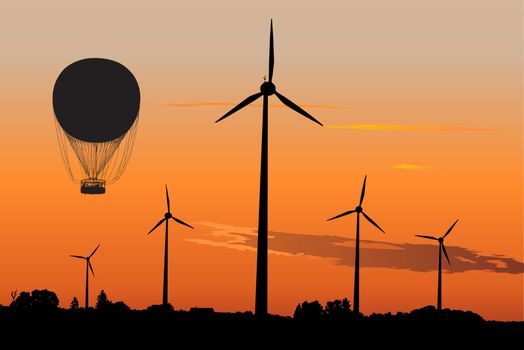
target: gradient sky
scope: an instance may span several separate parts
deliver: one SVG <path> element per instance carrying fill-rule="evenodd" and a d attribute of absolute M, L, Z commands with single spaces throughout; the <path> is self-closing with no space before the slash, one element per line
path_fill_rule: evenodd
<path fill-rule="evenodd" d="M 260 104 L 246 109 L 217 125 L 214 121 L 240 100 L 257 91 L 267 71 L 269 20 L 273 17 L 275 34 L 275 80 L 278 90 L 327 125 L 321 128 L 270 99 L 269 190 L 269 312 L 290 315 L 299 301 L 353 297 L 354 216 L 326 223 L 327 218 L 355 207 L 364 176 L 369 175 L 364 209 L 386 230 L 385 236 L 366 223 L 361 226 L 361 312 L 407 311 L 436 302 L 437 248 L 413 234 L 441 235 L 457 218 L 461 219 L 446 242 L 453 265 L 443 275 L 443 307 L 472 310 L 491 320 L 523 320 L 523 242 L 522 1 L 350 1 L 298 2 L 267 1 L 256 5 L 241 0 L 201 3 L 102 1 L 9 2 L 0 11 L 0 155 L 2 170 L 0 249 L 0 304 L 9 304 L 11 290 L 53 289 L 65 308 L 76 295 L 83 304 L 84 264 L 68 254 L 87 254 L 102 243 L 92 262 L 97 276 L 91 280 L 91 304 L 103 288 L 111 300 L 123 300 L 135 309 L 162 302 L 163 231 L 145 234 L 165 213 L 164 183 L 169 185 L 175 215 L 197 227 L 195 231 L 171 224 L 169 297 L 175 308 L 212 307 L 221 311 L 254 310 L 256 254 L 253 244 L 257 226 L 261 117 Z M 141 87 L 142 105 L 134 153 L 124 176 L 102 196 L 84 196 L 70 180 L 60 158 L 51 99 L 54 80 L 65 66 L 85 57 L 104 57 L 119 61 L 133 72 Z"/>

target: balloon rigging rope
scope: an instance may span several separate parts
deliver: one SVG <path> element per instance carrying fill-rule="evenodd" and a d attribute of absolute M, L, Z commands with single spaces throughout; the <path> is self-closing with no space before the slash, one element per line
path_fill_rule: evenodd
<path fill-rule="evenodd" d="M 59 145 L 61 157 L 68 173 L 73 182 L 77 184 L 81 182 L 75 177 L 71 168 L 71 165 L 69 160 L 68 147 L 65 135 L 65 133 L 61 128 L 57 120 L 55 120 L 55 127 L 57 131 L 57 137 Z"/>
<path fill-rule="evenodd" d="M 111 184 L 115 182 L 121 177 L 128 165 L 133 148 L 136 137 L 137 126 L 139 117 L 138 115 L 135 121 L 126 135 L 122 138 L 121 146 L 117 149 L 116 153 L 112 158 L 109 165 L 103 169 L 106 171 L 104 175 L 108 184 Z"/>
<path fill-rule="evenodd" d="M 56 122 L 57 136 L 60 148 L 61 155 L 67 171 L 72 180 L 76 183 L 80 183 L 76 177 L 71 166 L 70 155 L 67 147 L 72 148 L 81 166 L 83 177 L 92 180 L 104 180 L 109 184 L 113 183 L 121 177 L 128 164 L 135 140 L 138 120 L 138 115 L 136 120 L 126 134 L 114 140 L 98 143 L 82 141 L 74 138 L 62 130 L 57 120 Z"/>

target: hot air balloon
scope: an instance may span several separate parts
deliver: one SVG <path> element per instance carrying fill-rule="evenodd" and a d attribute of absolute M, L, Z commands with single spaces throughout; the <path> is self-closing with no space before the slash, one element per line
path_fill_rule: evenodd
<path fill-rule="evenodd" d="M 136 134 L 140 103 L 140 93 L 138 84 L 132 73 L 123 65 L 110 59 L 98 58 L 87 58 L 72 63 L 61 72 L 55 83 L 53 93 L 53 104 L 58 138 L 62 157 L 67 170 L 72 180 L 80 185 L 82 194 L 105 194 L 107 184 L 113 183 L 120 178 L 129 161 Z"/>

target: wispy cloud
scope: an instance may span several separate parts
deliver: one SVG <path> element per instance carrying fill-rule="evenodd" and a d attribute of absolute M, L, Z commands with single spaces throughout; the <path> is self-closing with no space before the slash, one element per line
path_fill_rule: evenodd
<path fill-rule="evenodd" d="M 468 127 L 461 126 L 441 125 L 431 125 L 427 126 L 421 125 L 402 125 L 380 124 L 352 124 L 348 125 L 327 125 L 326 128 L 341 129 L 370 130 L 375 131 L 423 131 L 446 132 L 483 132 L 494 131 L 495 129 L 488 128 Z"/>
<path fill-rule="evenodd" d="M 181 103 L 172 103 L 166 104 L 167 107 L 178 108 L 204 107 L 215 106 L 236 106 L 240 101 L 235 103 L 229 102 L 203 102 Z M 311 104 L 303 104 L 299 105 L 303 108 L 320 109 L 328 109 L 349 108 L 346 106 L 322 105 Z M 280 104 L 269 104 L 270 107 L 283 108 L 287 106 Z M 253 103 L 248 106 L 251 107 L 262 107 L 262 103 Z"/>
<path fill-rule="evenodd" d="M 271 231 L 269 235 L 269 253 L 290 256 L 308 256 L 326 259 L 338 265 L 354 266 L 354 239 L 338 236 L 279 232 Z M 361 240 L 361 266 L 366 267 L 401 269 L 422 272 L 434 271 L 437 266 L 435 257 L 438 246 L 430 244 L 395 243 L 368 240 Z M 447 249 L 452 265 L 443 264 L 446 270 L 453 273 L 476 270 L 500 273 L 520 274 L 524 273 L 524 264 L 512 258 L 498 254 L 486 255 L 458 246 L 448 245 Z M 188 241 L 200 244 L 245 251 L 255 251 L 257 246 L 257 237 L 256 230 L 252 228 L 231 226 L 209 222 L 200 222 L 199 226 L 206 226 L 210 233 L 198 234 L 198 237 L 185 239 Z"/>
<path fill-rule="evenodd" d="M 396 169 L 406 170 L 410 170 L 417 171 L 430 169 L 430 167 L 429 166 L 413 164 L 408 163 L 404 163 L 404 164 L 395 165 L 391 166 Z"/>

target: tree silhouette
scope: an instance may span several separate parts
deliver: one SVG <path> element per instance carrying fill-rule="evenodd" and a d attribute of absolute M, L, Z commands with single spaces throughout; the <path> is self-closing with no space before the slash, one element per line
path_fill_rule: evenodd
<path fill-rule="evenodd" d="M 11 303 L 10 306 L 13 309 L 17 311 L 25 311 L 30 310 L 31 306 L 31 296 L 29 292 L 22 291 Z"/>
<path fill-rule="evenodd" d="M 316 321 L 321 319 L 323 311 L 323 307 L 319 302 L 315 300 L 316 301 L 310 302 L 306 301 L 298 305 L 294 313 L 294 318 L 298 320 L 312 321 Z"/>
<path fill-rule="evenodd" d="M 13 292 L 12 290 L 10 294 L 11 296 L 13 302 L 16 298 L 18 294 L 17 291 L 17 290 L 14 290 Z"/>
<path fill-rule="evenodd" d="M 101 290 L 100 293 L 97 298 L 96 309 L 99 310 L 107 310 L 110 305 L 112 304 L 111 301 L 109 301 L 106 294 L 104 290 Z"/>
<path fill-rule="evenodd" d="M 42 290 L 33 290 L 30 295 L 28 292 L 21 292 L 20 294 L 10 305 L 11 308 L 17 311 L 45 312 L 53 311 L 58 309 L 59 300 L 55 293 L 46 289 Z"/>
<path fill-rule="evenodd" d="M 349 318 L 352 314 L 350 307 L 350 303 L 348 299 L 344 297 L 343 301 L 338 299 L 333 301 L 328 301 L 324 309 L 324 315 L 327 319 L 336 320 L 343 320 Z"/>
<path fill-rule="evenodd" d="M 298 303 L 294 312 L 293 317 L 295 319 L 300 319 L 302 315 L 302 308 L 300 302 L 299 305 Z"/>
<path fill-rule="evenodd" d="M 79 308 L 79 302 L 76 296 L 74 296 L 70 304 L 70 310 L 78 310 Z"/>

